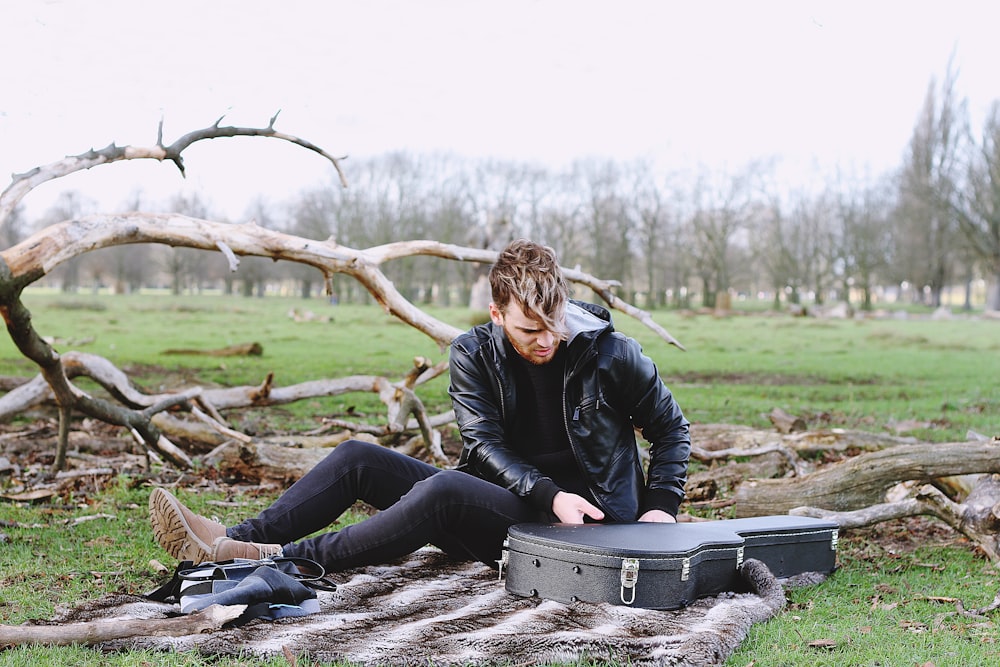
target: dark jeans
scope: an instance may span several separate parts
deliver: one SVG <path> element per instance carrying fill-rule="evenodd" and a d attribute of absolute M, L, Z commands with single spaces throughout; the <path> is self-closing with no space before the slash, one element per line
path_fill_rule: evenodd
<path fill-rule="evenodd" d="M 284 545 L 284 555 L 310 558 L 332 571 L 391 561 L 431 543 L 456 559 L 481 561 L 495 567 L 509 526 L 516 523 L 543 520 L 539 513 L 522 499 L 503 488 L 463 472 L 440 469 L 384 447 L 354 440 L 343 442 L 260 515 L 227 529 L 227 534 L 237 540 Z M 360 499 L 381 511 L 344 529 L 296 541 L 335 522 L 340 515 Z"/>

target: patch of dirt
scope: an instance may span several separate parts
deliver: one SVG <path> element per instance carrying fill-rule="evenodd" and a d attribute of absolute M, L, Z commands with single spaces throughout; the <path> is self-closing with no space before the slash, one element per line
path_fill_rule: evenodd
<path fill-rule="evenodd" d="M 843 539 L 849 549 L 856 551 L 859 557 L 865 557 L 866 545 L 877 544 L 881 550 L 894 554 L 902 554 L 911 553 L 919 548 L 950 545 L 965 539 L 961 534 L 940 520 L 933 517 L 923 516 L 914 516 L 883 522 L 870 527 L 847 531 Z"/>
<path fill-rule="evenodd" d="M 187 387 L 198 386 L 209 388 L 216 386 L 200 377 L 197 368 L 173 367 L 151 364 L 134 363 L 122 366 L 121 371 L 127 375 L 136 387 L 143 388 L 154 393 L 177 391 Z"/>
<path fill-rule="evenodd" d="M 150 471 L 145 452 L 124 428 L 91 419 L 75 420 L 69 434 L 66 471 L 58 474 L 53 471 L 58 444 L 58 422 L 53 410 L 37 410 L 30 421 L 0 424 L 0 507 L 5 502 L 27 502 L 42 506 L 59 504 L 72 498 L 73 502 L 87 502 L 87 498 L 101 491 L 124 475 L 140 484 L 152 482 L 191 485 L 228 486 L 219 470 L 205 466 L 196 471 L 181 471 L 165 466 L 156 466 Z M 443 429 L 441 446 L 444 452 L 453 461 L 457 461 L 462 449 L 462 442 L 452 429 Z M 412 455 L 433 464 L 428 452 L 422 448 Z M 249 433 L 255 430 L 240 422 L 240 430 Z M 206 452 L 188 451 L 189 455 L 196 457 Z M 233 478 L 231 486 L 239 487 L 241 483 Z"/>
<path fill-rule="evenodd" d="M 883 522 L 870 527 L 840 531 L 837 559 L 840 567 L 856 567 L 882 573 L 896 572 L 914 567 L 924 567 L 931 571 L 939 570 L 942 566 L 940 562 L 918 562 L 912 555 L 916 550 L 926 548 L 932 549 L 955 546 L 968 550 L 987 561 L 987 555 L 964 536 L 940 520 L 927 516 L 914 516 Z"/>
<path fill-rule="evenodd" d="M 769 373 L 704 372 L 692 371 L 684 373 L 670 375 L 668 381 L 674 384 L 678 383 L 700 385 L 722 384 L 735 385 L 752 385 L 773 386 L 798 385 L 802 386 L 849 383 L 855 385 L 867 385 L 874 384 L 874 378 L 862 378 L 838 379 L 834 381 L 819 376 Z"/>

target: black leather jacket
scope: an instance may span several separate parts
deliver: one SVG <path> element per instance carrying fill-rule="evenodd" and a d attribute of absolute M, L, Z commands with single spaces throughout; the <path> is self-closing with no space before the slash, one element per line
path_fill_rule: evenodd
<path fill-rule="evenodd" d="M 571 448 L 599 506 L 610 521 L 633 521 L 648 509 L 663 509 L 674 516 L 683 497 L 690 446 L 689 424 L 654 366 L 636 341 L 614 331 L 609 311 L 599 306 L 572 301 L 567 305 L 568 353 L 562 405 Z M 514 380 L 506 360 L 503 329 L 490 322 L 477 326 L 453 340 L 450 352 L 450 393 L 464 445 L 458 468 L 497 484 L 526 499 L 543 474 L 507 446 L 507 436 L 518 414 Z M 635 437 L 636 427 L 650 444 L 650 464 L 645 481 Z"/>

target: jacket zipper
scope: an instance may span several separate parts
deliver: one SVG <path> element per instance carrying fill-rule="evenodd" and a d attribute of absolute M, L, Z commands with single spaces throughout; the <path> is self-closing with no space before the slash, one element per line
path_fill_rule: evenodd
<path fill-rule="evenodd" d="M 596 493 L 591 484 L 589 474 L 581 464 L 576 444 L 575 444 L 567 417 L 567 388 L 569 381 L 575 374 L 578 367 L 584 365 L 584 360 L 581 360 L 564 378 L 562 394 L 562 414 L 567 437 L 571 450 L 579 468 L 584 475 L 588 487 L 594 500 L 605 514 L 605 518 L 608 518 L 609 513 L 605 506 L 600 494 Z M 574 409 L 572 421 L 579 421 L 582 405 L 577 405 Z M 592 350 L 588 349 L 588 355 L 587 362 L 597 354 L 590 354 Z M 598 394 L 597 405 L 599 410 L 600 398 L 600 390 L 598 390 Z"/>
<path fill-rule="evenodd" d="M 503 423 L 506 424 L 506 412 L 503 388 L 503 385 L 499 374 L 497 374 L 496 379 L 500 401 L 501 417 Z"/>

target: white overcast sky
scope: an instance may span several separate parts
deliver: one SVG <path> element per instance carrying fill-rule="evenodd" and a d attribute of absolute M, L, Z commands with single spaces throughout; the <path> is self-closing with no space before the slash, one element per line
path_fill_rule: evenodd
<path fill-rule="evenodd" d="M 224 124 L 262 126 L 280 108 L 277 129 L 309 139 L 336 154 L 362 158 L 394 151 L 437 152 L 535 162 L 558 169 L 579 158 L 650 159 L 667 171 L 686 168 L 736 169 L 757 158 L 781 157 L 783 185 L 789 188 L 833 168 L 879 173 L 899 164 L 932 77 L 941 80 L 954 53 L 960 95 L 967 98 L 974 125 L 1000 96 L 999 2 L 847 0 L 752 1 L 588 0 L 325 0 L 238 1 L 24 0 L 1 2 L 0 25 L 0 188 L 9 175 L 108 143 L 153 145 L 161 117 L 167 143 L 224 115 Z M 187 182 L 169 164 L 107 165 L 39 188 L 24 201 L 32 212 L 63 189 L 76 189 L 114 209 L 138 186 L 157 197 L 187 188 L 207 188 L 212 200 L 234 216 L 256 195 L 280 199 L 300 188 L 330 179 L 330 167 L 319 156 L 276 141 L 243 138 L 211 141 L 186 152 Z"/>

